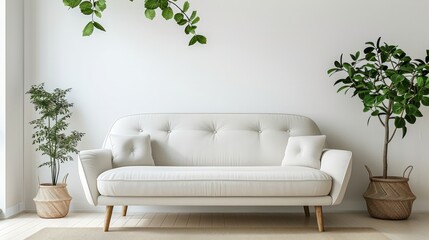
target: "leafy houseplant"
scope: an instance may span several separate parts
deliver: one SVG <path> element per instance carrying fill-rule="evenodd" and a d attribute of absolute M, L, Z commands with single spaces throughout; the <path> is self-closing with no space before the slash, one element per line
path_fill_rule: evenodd
<path fill-rule="evenodd" d="M 396 46 L 385 43 L 381 44 L 381 38 L 379 38 L 376 43 L 368 41 L 362 55 L 360 51 L 350 55 L 352 61 L 348 62 L 343 61 L 343 54 L 338 61 L 334 62 L 335 67 L 328 70 L 328 74 L 345 73 L 342 78 L 338 79 L 334 85 L 340 86 L 337 92 L 345 91 L 345 94 L 351 90 L 353 96 L 358 96 L 363 104 L 363 111 L 370 113 L 368 120 L 368 124 L 372 117 L 377 118 L 380 123 L 384 128 L 383 173 L 382 177 L 373 178 L 369 168 L 366 168 L 370 174 L 371 181 L 375 180 L 379 182 L 393 182 L 395 179 L 406 183 L 409 178 L 404 179 L 397 177 L 388 177 L 388 152 L 389 144 L 393 139 L 398 129 L 402 129 L 402 138 L 407 134 L 407 126 L 415 123 L 418 118 L 423 116 L 419 109 L 422 105 L 429 106 L 429 49 L 424 60 L 411 58 L 402 50 Z M 389 218 L 385 216 L 374 214 L 374 216 L 369 208 L 370 214 L 375 217 L 393 219 L 403 219 L 409 217 L 405 214 L 400 217 Z M 381 189 L 372 189 L 371 186 L 368 190 L 375 191 L 379 193 Z M 384 192 L 390 186 L 382 186 Z M 415 199 L 410 190 L 411 195 L 408 200 Z M 372 195 L 367 191 L 364 196 Z M 388 208 L 395 208 L 392 205 Z M 408 206 L 410 211 L 412 206 Z"/>
<path fill-rule="evenodd" d="M 48 156 L 49 160 L 38 166 L 41 167 L 46 166 L 50 168 L 51 184 L 41 184 L 38 194 L 35 199 L 38 215 L 45 218 L 60 217 L 67 215 L 69 204 L 71 199 L 67 191 L 65 183 L 58 183 L 61 164 L 67 161 L 73 160 L 70 154 L 79 152 L 76 148 L 78 143 L 85 134 L 74 130 L 66 134 L 69 124 L 67 120 L 72 116 L 70 109 L 74 104 L 67 102 L 66 95 L 71 89 L 62 90 L 57 88 L 53 92 L 49 92 L 44 89 L 44 84 L 33 85 L 27 93 L 30 95 L 30 100 L 40 117 L 30 122 L 35 131 L 32 136 L 33 140 L 33 144 L 37 145 L 36 150 L 42 152 L 42 155 Z M 46 195 L 51 197 L 45 200 Z M 60 199 L 69 201 L 58 201 Z"/>
<path fill-rule="evenodd" d="M 177 0 L 145 0 L 144 5 L 146 18 L 153 20 L 156 15 L 156 10 L 160 9 L 162 17 L 167 20 L 174 19 L 178 25 L 185 26 L 184 33 L 193 35 L 188 45 L 194 45 L 195 43 L 206 44 L 207 40 L 204 36 L 196 33 L 197 25 L 201 18 L 197 15 L 197 11 L 192 11 L 189 16 L 188 12 L 190 5 L 188 1 L 184 2 L 183 6 L 178 5 Z M 88 0 L 84 1 L 80 0 L 63 0 L 64 5 L 70 8 L 79 8 L 82 14 L 90 16 L 91 19 L 83 30 L 83 36 L 91 36 L 95 28 L 102 31 L 106 31 L 104 27 L 99 22 L 95 21 L 96 17 L 101 18 L 104 11 L 107 7 L 106 0 Z M 178 10 L 175 14 L 173 8 Z M 129 0 L 132 2 L 135 0 Z"/>

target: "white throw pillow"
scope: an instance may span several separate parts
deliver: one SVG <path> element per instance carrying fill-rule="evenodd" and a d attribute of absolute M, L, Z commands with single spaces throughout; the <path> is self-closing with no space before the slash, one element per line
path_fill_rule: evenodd
<path fill-rule="evenodd" d="M 319 135 L 315 136 L 302 136 L 290 137 L 287 144 L 284 158 L 282 162 L 282 166 L 301 166 L 313 168 L 320 169 L 320 159 L 325 145 L 326 137 L 325 135 Z"/>
<path fill-rule="evenodd" d="M 146 134 L 136 135 L 120 135 L 110 134 L 110 140 L 112 147 L 113 163 L 113 167 L 134 166 L 154 166 L 154 161 L 152 157 L 151 147 L 150 140 L 150 135 Z"/>

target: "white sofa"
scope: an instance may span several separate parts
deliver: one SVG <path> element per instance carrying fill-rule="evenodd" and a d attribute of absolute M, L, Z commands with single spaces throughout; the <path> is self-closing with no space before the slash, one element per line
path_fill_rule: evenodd
<path fill-rule="evenodd" d="M 351 152 L 347 151 L 327 149 L 323 151 L 320 170 L 312 168 L 295 166 L 281 166 L 288 140 L 290 136 L 320 135 L 320 130 L 312 120 L 302 116 L 282 114 L 143 114 L 123 117 L 115 122 L 106 138 L 102 149 L 88 150 L 79 153 L 79 173 L 88 202 L 93 205 L 106 205 L 106 217 L 104 230 L 108 232 L 113 206 L 122 205 L 124 217 L 129 205 L 211 206 L 304 206 L 305 214 L 309 215 L 308 206 L 315 206 L 319 232 L 324 230 L 323 223 L 322 206 L 330 206 L 340 204 L 344 196 L 351 172 Z M 155 166 L 137 166 L 117 167 L 111 151 L 110 134 L 131 135 L 149 134 L 151 139 L 150 145 Z M 126 154 L 131 154 L 140 146 L 132 146 Z"/>

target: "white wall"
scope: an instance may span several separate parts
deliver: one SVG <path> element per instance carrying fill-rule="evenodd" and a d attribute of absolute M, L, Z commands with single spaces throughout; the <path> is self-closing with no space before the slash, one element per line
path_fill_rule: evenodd
<path fill-rule="evenodd" d="M 24 180 L 23 171 L 24 167 L 23 156 L 23 121 L 24 61 L 24 4 L 23 0 L 9 0 L 1 2 L 2 20 L 0 21 L 1 29 L 1 49 L 0 54 L 2 58 L 0 62 L 0 90 L 0 172 L 1 176 L 0 185 L 0 207 L 3 211 L 2 217 L 7 217 L 17 214 L 24 209 Z"/>
<path fill-rule="evenodd" d="M 5 90 L 6 74 L 6 3 L 1 1 L 0 6 L 0 74 L 0 106 L 2 106 L 0 109 L 0 209 L 2 209 L 1 214 L 6 207 L 6 174 L 5 151 L 5 136 L 4 132 L 5 126 L 5 110 L 4 106 L 6 101 L 5 100 L 6 88 Z"/>
<path fill-rule="evenodd" d="M 40 82 L 46 82 L 48 88 L 74 88 L 68 99 L 76 104 L 71 126 L 87 133 L 79 149 L 100 148 L 104 136 L 115 119 L 127 114 L 150 112 L 273 112 L 301 114 L 313 118 L 327 136 L 332 147 L 352 150 L 354 154 L 353 174 L 344 204 L 333 210 L 358 210 L 366 208 L 361 194 L 366 190 L 368 177 L 363 166 L 368 165 L 380 174 L 383 139 L 382 130 L 375 121 L 366 127 L 366 116 L 359 101 L 337 93 L 333 85 L 334 79 L 329 79 L 325 72 L 341 54 L 364 48 L 364 42 L 382 37 L 390 43 L 398 44 L 412 56 L 423 57 L 429 41 L 429 30 L 426 23 L 429 1 L 373 0 L 350 1 L 338 0 L 264 1 L 246 0 L 190 1 L 203 17 L 198 28 L 209 38 L 206 46 L 187 47 L 188 39 L 174 21 L 166 22 L 158 18 L 152 22 L 145 19 L 141 1 L 108 1 L 108 9 L 101 21 L 107 29 L 107 33 L 96 32 L 91 38 L 81 38 L 81 31 L 88 18 L 75 11 L 68 11 L 60 1 L 28 0 L 26 4 L 26 48 L 25 89 Z M 417 197 L 414 208 L 419 211 L 429 211 L 428 173 L 427 148 L 429 141 L 429 107 L 422 110 L 425 117 L 410 128 L 407 139 L 401 140 L 399 135 L 392 143 L 390 155 L 390 174 L 399 174 L 409 164 L 416 166 L 411 178 L 411 185 Z M 37 175 L 44 181 L 48 180 L 48 169 L 36 169 L 41 158 L 31 144 L 31 128 L 26 124 L 25 129 L 25 171 L 26 209 L 35 209 L 32 199 L 37 192 Z M 69 189 L 73 197 L 72 208 L 76 210 L 91 210 L 85 199 L 78 177 L 76 161 L 64 165 L 63 173 L 70 172 Z M 27 96 L 25 102 L 25 123 L 35 118 Z"/>

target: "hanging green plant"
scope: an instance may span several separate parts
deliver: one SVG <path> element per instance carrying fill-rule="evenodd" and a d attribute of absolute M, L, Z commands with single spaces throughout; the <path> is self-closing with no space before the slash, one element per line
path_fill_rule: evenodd
<path fill-rule="evenodd" d="M 196 33 L 197 26 L 196 25 L 200 20 L 200 16 L 197 16 L 197 11 L 192 11 L 189 16 L 190 5 L 188 1 L 185 1 L 182 7 L 177 3 L 177 0 L 145 0 L 144 6 L 146 19 L 154 20 L 158 9 L 161 13 L 162 17 L 167 20 L 174 19 L 179 26 L 185 26 L 184 32 L 188 35 L 191 33 L 192 37 L 189 42 L 189 46 L 196 44 L 194 43 L 206 44 L 207 40 L 204 36 Z M 100 23 L 95 20 L 97 18 L 101 18 L 104 11 L 107 7 L 106 0 L 89 0 L 85 1 L 79 0 L 63 0 L 64 5 L 73 9 L 79 7 L 82 14 L 90 16 L 90 20 L 83 30 L 83 36 L 91 36 L 95 29 L 103 31 L 107 31 Z M 174 13 L 173 9 L 178 11 Z M 129 0 L 132 2 L 135 0 Z"/>

